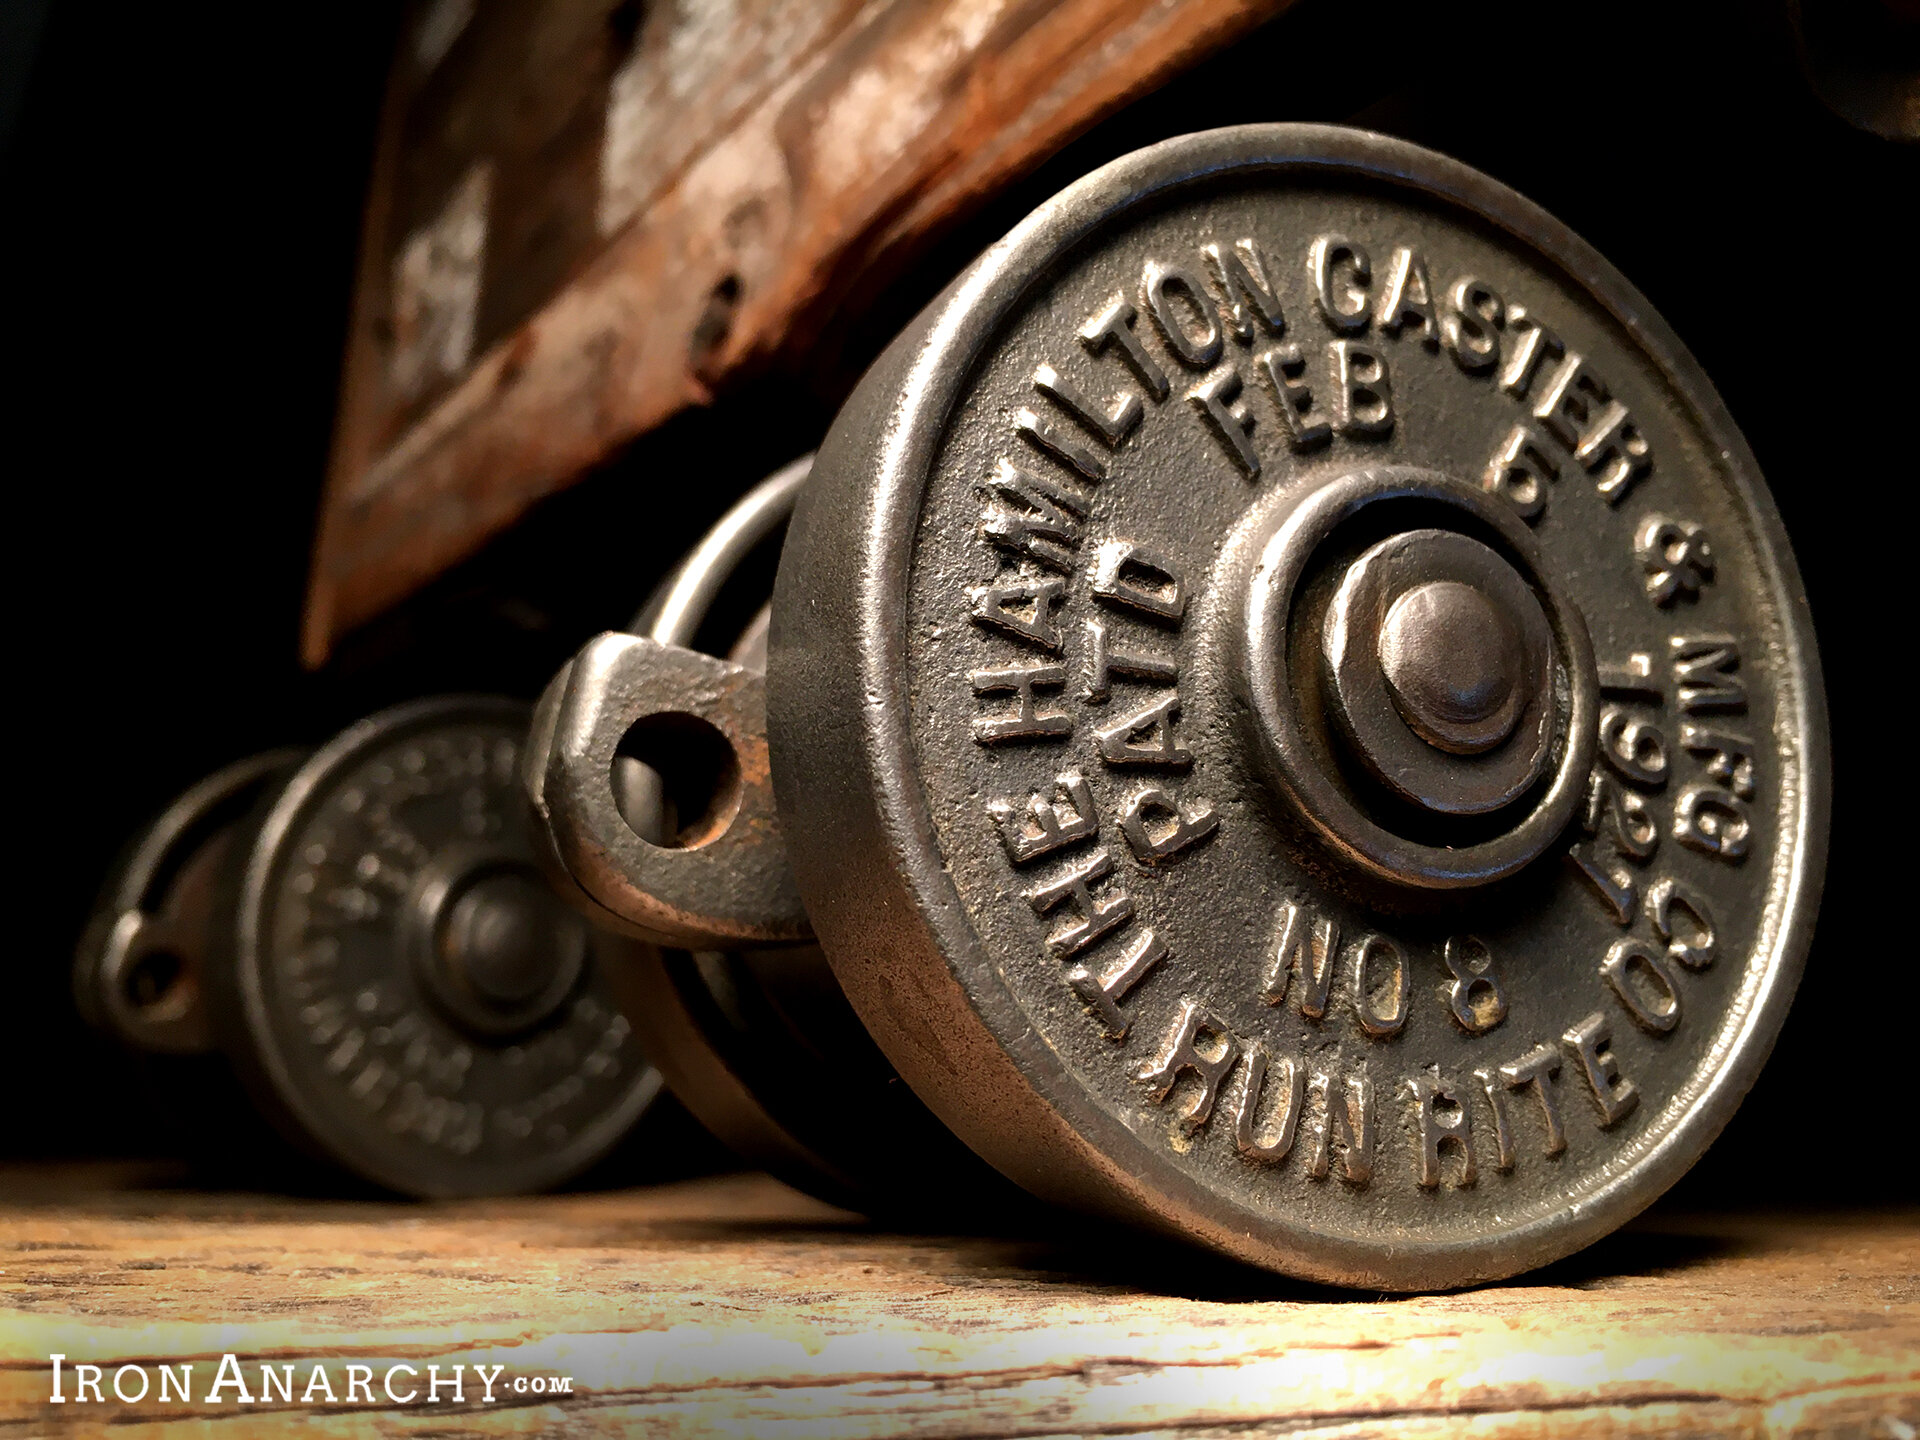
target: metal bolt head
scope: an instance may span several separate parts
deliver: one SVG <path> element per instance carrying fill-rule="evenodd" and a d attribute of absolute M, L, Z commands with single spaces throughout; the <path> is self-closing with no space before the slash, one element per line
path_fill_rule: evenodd
<path fill-rule="evenodd" d="M 455 903 L 445 929 L 446 953 L 481 998 L 504 1005 L 520 1004 L 549 986 L 559 965 L 544 938 L 550 930 L 558 929 L 565 940 L 578 936 L 570 915 L 558 909 L 549 890 L 531 875 L 505 873 L 489 877 L 466 890 Z"/>
<path fill-rule="evenodd" d="M 1517 718 L 1526 657 L 1516 627 L 1482 591 L 1464 582 L 1437 579 L 1404 591 L 1391 606 L 1378 634 L 1378 656 L 1388 688 L 1403 719 L 1428 743 L 1455 755 L 1480 754 L 1507 739 Z"/>
<path fill-rule="evenodd" d="M 1558 645 L 1534 587 L 1547 582 L 1517 549 L 1506 555 L 1460 530 L 1424 526 L 1393 534 L 1370 547 L 1346 568 L 1324 621 L 1322 636 L 1333 725 L 1345 747 L 1393 798 L 1436 816 L 1479 816 L 1514 810 L 1506 819 L 1517 825 L 1542 799 L 1533 793 L 1549 760 L 1555 738 L 1569 728 L 1572 716 L 1553 703 L 1553 675 L 1574 668 L 1575 689 L 1592 684 L 1591 664 L 1572 658 L 1585 651 L 1576 641 Z M 1335 534 L 1302 534 L 1301 574 L 1311 587 L 1315 548 L 1336 541 Z M 1392 830 L 1391 808 L 1356 797 L 1367 816 Z M 1474 492 L 1458 484 L 1437 486 L 1434 493 L 1464 500 Z M 1451 522 L 1469 528 L 1477 518 L 1472 509 L 1452 509 Z M 1387 877 L 1420 883 L 1410 863 Z"/>
<path fill-rule="evenodd" d="M 479 1040 L 523 1034 L 546 1021 L 573 994 L 588 959 L 589 943 L 585 923 L 562 904 L 550 885 L 518 856 L 463 845 L 449 848 L 412 889 L 409 915 L 402 923 L 402 944 L 412 943 L 416 974 L 428 995 L 457 1029 Z"/>

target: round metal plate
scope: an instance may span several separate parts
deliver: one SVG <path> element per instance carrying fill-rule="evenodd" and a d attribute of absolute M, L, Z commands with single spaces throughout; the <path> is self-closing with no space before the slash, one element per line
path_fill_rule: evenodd
<path fill-rule="evenodd" d="M 397 1191 L 426 1196 L 515 1193 L 553 1186 L 583 1171 L 624 1137 L 661 1089 L 600 973 L 632 946 L 593 930 L 561 904 L 536 869 L 516 772 L 529 712 L 505 700 L 450 696 L 395 708 L 352 726 L 301 766 L 263 820 L 240 886 L 231 992 L 223 996 L 226 1045 L 259 1097 L 296 1135 L 358 1174 Z"/>
<path fill-rule="evenodd" d="M 1376 134 L 1276 125 L 1198 134 L 1126 157 L 1065 191 L 983 256 L 884 356 L 840 414 L 790 532 L 773 610 L 768 699 L 774 782 L 806 908 L 847 994 L 903 1077 L 977 1151 L 1041 1194 L 1151 1223 L 1284 1273 L 1364 1287 L 1436 1289 L 1509 1274 L 1558 1258 L 1626 1220 L 1674 1181 L 1718 1132 L 1763 1063 L 1797 982 L 1823 865 L 1828 782 L 1824 701 L 1803 596 L 1785 538 L 1750 455 L 1704 376 L 1639 295 L 1579 239 L 1527 201 L 1461 164 Z M 1477 790 L 1470 769 L 1544 743 Z"/>

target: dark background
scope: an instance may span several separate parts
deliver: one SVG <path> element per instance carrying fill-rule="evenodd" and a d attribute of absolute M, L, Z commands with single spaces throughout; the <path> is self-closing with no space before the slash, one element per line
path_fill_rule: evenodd
<path fill-rule="evenodd" d="M 1694 1203 L 1911 1195 L 1896 1132 L 1911 1140 L 1913 973 L 1902 904 L 1914 814 L 1904 674 L 1914 635 L 1909 593 L 1920 277 L 1916 152 L 1841 121 L 1809 89 L 1783 9 L 1745 3 L 1449 7 L 1308 0 L 1255 37 L 1100 126 L 948 235 L 791 383 L 759 386 L 780 425 L 734 425 L 739 396 L 674 423 L 351 643 L 318 675 L 297 666 L 298 618 L 339 369 L 363 194 L 396 6 L 259 7 L 220 15 L 0 0 L 0 108 L 7 355 L 0 460 L 8 476 L 14 643 L 10 961 L 0 1066 L 0 1155 L 128 1155 L 163 1149 L 165 1096 L 77 1021 L 67 990 L 67 957 L 112 854 L 144 817 L 216 765 L 268 744 L 314 741 L 385 702 L 454 687 L 532 693 L 587 634 L 617 623 L 727 497 L 653 482 L 716 430 L 741 462 L 736 487 L 818 441 L 839 395 L 897 326 L 1009 223 L 1083 170 L 1145 142 L 1208 125 L 1272 119 L 1354 119 L 1458 155 L 1539 201 L 1591 240 L 1648 295 L 1712 375 L 1767 473 L 1800 559 L 1819 631 L 1832 704 L 1836 785 L 1827 897 L 1802 993 L 1761 1086 L 1683 1192 Z"/>

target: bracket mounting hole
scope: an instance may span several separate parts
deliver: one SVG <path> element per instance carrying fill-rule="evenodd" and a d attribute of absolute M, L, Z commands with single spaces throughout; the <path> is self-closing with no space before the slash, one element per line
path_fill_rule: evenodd
<path fill-rule="evenodd" d="M 125 999 L 136 1012 L 148 1011 L 168 1001 L 186 973 L 186 964 L 179 955 L 168 949 L 153 949 L 141 954 L 125 972 L 122 983 Z"/>
<path fill-rule="evenodd" d="M 612 778 L 615 799 L 623 817 L 641 840 L 668 849 L 698 849 L 726 833 L 741 805 L 741 780 L 738 760 L 731 742 L 711 722 L 684 712 L 662 712 L 640 718 L 627 732 L 617 749 Z"/>

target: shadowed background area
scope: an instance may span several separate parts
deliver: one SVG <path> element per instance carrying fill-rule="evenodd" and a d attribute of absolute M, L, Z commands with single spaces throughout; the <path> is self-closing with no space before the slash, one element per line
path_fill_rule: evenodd
<path fill-rule="evenodd" d="M 942 234 L 914 266 L 833 328 L 813 365 L 761 375 L 662 428 L 399 608 L 353 635 L 317 674 L 299 668 L 300 605 L 333 417 L 363 196 L 399 11 L 393 5 L 256 12 L 239 21 L 148 8 L 112 18 L 58 1 L 10 9 L 0 34 L 10 372 L 5 388 L 17 621 L 14 964 L 0 1087 L 0 1155 L 141 1155 L 162 1144 L 156 1095 L 117 1051 L 85 1033 L 67 995 L 67 958 L 110 857 L 143 818 L 211 768 L 264 745 L 316 741 L 380 704 L 454 687 L 531 695 L 587 634 L 624 622 L 660 570 L 750 481 L 816 442 L 861 366 L 981 247 L 1048 194 L 1094 165 L 1164 136 L 1216 125 L 1275 119 L 1351 120 L 1447 151 L 1516 187 L 1582 232 L 1649 296 L 1713 377 L 1767 473 L 1798 553 L 1821 638 L 1834 725 L 1836 796 L 1827 899 L 1801 998 L 1759 1090 L 1685 1187 L 1696 1203 L 1893 1195 L 1885 1117 L 1901 1104 L 1915 990 L 1894 921 L 1910 810 L 1897 679 L 1909 641 L 1903 480 L 1915 469 L 1906 417 L 1920 374 L 1908 308 L 1917 153 L 1840 119 L 1814 95 L 1782 10 L 1738 3 L 1609 5 L 1599 12 L 1498 5 L 1446 16 L 1405 0 L 1363 6 L 1309 0 L 1098 126 Z M 682 483 L 697 457 L 712 484 Z"/>

